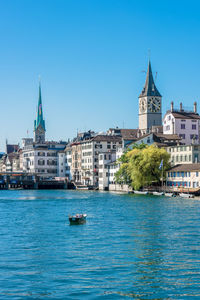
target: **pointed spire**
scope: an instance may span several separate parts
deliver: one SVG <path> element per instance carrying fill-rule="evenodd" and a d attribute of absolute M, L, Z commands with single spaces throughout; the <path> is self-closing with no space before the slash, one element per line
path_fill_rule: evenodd
<path fill-rule="evenodd" d="M 40 124 L 41 126 L 45 131 L 45 122 L 43 118 L 43 112 L 42 103 L 41 88 L 41 83 L 39 78 L 39 96 L 38 100 L 37 115 L 35 122 L 35 131 L 39 126 Z"/>
<path fill-rule="evenodd" d="M 149 60 L 147 72 L 145 85 L 139 97 L 152 96 L 156 96 L 161 97 L 161 95 L 157 89 L 154 82 L 151 66 L 150 60 Z"/>

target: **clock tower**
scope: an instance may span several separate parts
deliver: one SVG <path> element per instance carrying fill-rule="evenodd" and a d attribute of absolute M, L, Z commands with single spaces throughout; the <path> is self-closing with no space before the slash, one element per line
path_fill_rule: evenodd
<path fill-rule="evenodd" d="M 139 128 L 143 134 L 149 133 L 151 130 L 152 126 L 161 126 L 162 124 L 162 116 L 161 107 L 162 97 L 155 85 L 152 73 L 151 65 L 150 61 L 149 61 L 145 85 L 139 97 Z"/>
<path fill-rule="evenodd" d="M 39 97 L 38 101 L 37 116 L 35 121 L 34 122 L 34 142 L 39 143 L 44 143 L 45 141 L 45 130 L 46 132 L 45 126 L 45 122 L 43 118 L 42 98 L 41 95 L 41 85 L 39 82 Z"/>

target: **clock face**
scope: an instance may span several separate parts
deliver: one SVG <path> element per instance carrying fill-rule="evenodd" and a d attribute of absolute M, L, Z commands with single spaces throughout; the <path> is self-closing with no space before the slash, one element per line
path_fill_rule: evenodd
<path fill-rule="evenodd" d="M 146 108 L 146 100 L 145 99 L 141 99 L 140 102 L 139 107 L 140 105 L 140 110 L 142 113 L 145 112 Z"/>
<path fill-rule="evenodd" d="M 161 102 L 159 98 L 153 97 L 149 99 L 148 102 L 148 109 L 152 112 L 156 112 L 160 111 L 161 106 Z"/>

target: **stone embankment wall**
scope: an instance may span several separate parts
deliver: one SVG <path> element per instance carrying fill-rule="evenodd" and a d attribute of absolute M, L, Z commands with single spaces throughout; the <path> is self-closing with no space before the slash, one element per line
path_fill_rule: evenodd
<path fill-rule="evenodd" d="M 126 192 L 131 192 L 133 191 L 132 187 L 130 187 L 127 185 L 113 184 L 109 184 L 108 190 L 111 191 Z"/>

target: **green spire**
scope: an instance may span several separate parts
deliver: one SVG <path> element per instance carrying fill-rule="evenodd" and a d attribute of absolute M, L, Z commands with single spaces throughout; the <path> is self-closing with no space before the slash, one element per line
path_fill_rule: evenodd
<path fill-rule="evenodd" d="M 43 118 L 43 111 L 42 104 L 41 89 L 41 84 L 39 81 L 39 97 L 38 102 L 37 115 L 36 119 L 34 123 L 34 127 L 35 131 L 40 125 L 44 130 L 45 131 L 46 131 L 45 126 L 45 122 Z"/>

